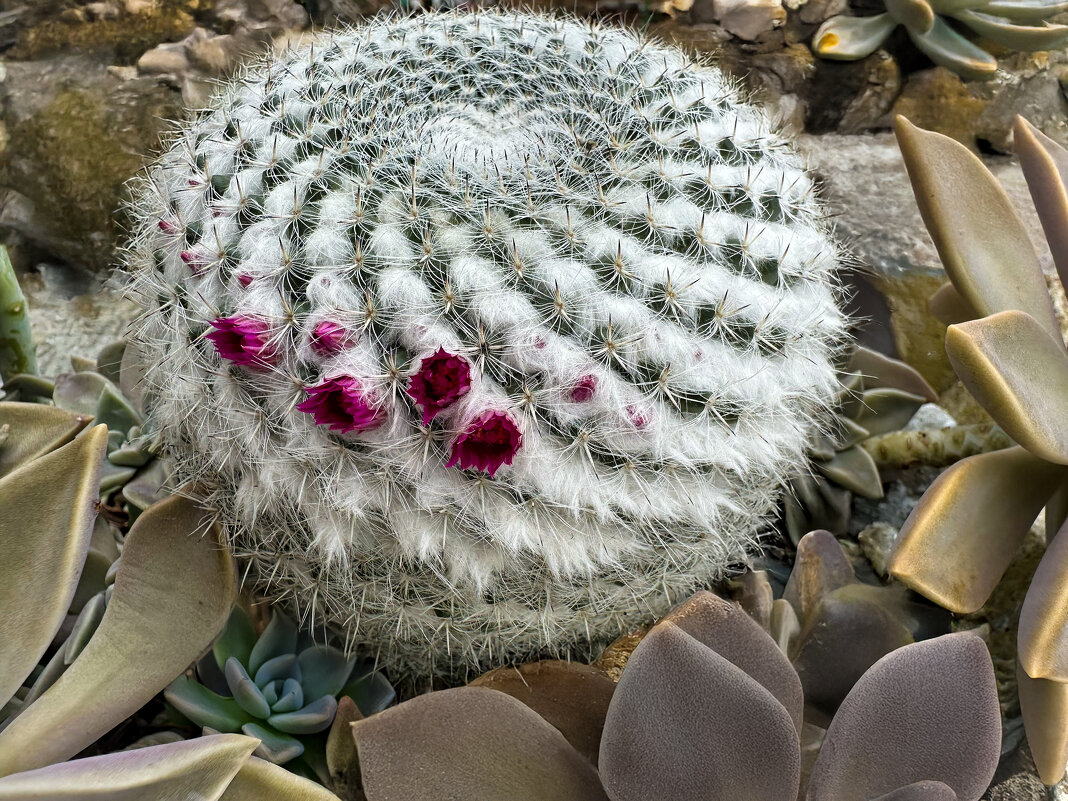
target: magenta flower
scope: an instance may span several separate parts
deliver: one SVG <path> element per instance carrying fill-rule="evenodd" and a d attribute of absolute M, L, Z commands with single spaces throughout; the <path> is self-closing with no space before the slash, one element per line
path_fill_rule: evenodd
<path fill-rule="evenodd" d="M 269 341 L 270 328 L 265 321 L 241 315 L 215 319 L 211 324 L 216 330 L 205 336 L 214 343 L 217 351 L 221 356 L 238 365 L 257 366 L 261 367 L 271 363 L 276 355 L 273 345 Z"/>
<path fill-rule="evenodd" d="M 572 388 L 570 392 L 570 397 L 573 402 L 585 402 L 590 400 L 593 396 L 598 385 L 597 378 L 593 375 L 588 374 L 581 377 Z"/>
<path fill-rule="evenodd" d="M 311 336 L 311 348 L 319 356 L 328 356 L 341 351 L 349 345 L 349 331 L 336 322 L 325 320 L 316 325 Z"/>
<path fill-rule="evenodd" d="M 178 232 L 178 226 L 169 220 L 160 219 L 158 222 L 158 227 L 164 234 L 174 234 Z"/>
<path fill-rule="evenodd" d="M 494 410 L 488 410 L 479 414 L 463 432 L 457 437 L 452 446 L 451 456 L 445 467 L 451 467 L 457 464 L 463 469 L 474 468 L 486 471 L 492 477 L 502 464 L 511 464 L 514 456 L 522 446 L 522 435 L 514 420 L 505 412 Z"/>
<path fill-rule="evenodd" d="M 246 273 L 241 273 L 237 275 L 237 279 L 243 288 L 247 288 L 253 281 L 253 277 Z"/>
<path fill-rule="evenodd" d="M 435 353 L 423 359 L 417 373 L 411 377 L 407 391 L 423 411 L 423 425 L 427 425 L 436 415 L 450 406 L 467 393 L 471 386 L 471 369 L 469 363 L 462 357 L 451 354 L 440 347 Z"/>
<path fill-rule="evenodd" d="M 374 404 L 357 379 L 351 376 L 343 375 L 327 379 L 315 386 L 307 388 L 308 398 L 296 407 L 300 411 L 312 415 L 317 425 L 327 425 L 331 430 L 346 433 L 354 431 L 358 433 L 376 428 L 386 420 L 386 413 Z"/>
<path fill-rule="evenodd" d="M 181 259 L 189 268 L 193 275 L 198 276 L 202 274 L 206 265 L 204 261 L 194 252 L 190 250 L 184 250 L 179 253 Z"/>

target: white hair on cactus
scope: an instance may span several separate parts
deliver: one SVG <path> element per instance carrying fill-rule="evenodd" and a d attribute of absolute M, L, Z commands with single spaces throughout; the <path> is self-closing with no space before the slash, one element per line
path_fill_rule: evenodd
<path fill-rule="evenodd" d="M 622 29 L 522 14 L 479 12 L 375 20 L 252 65 L 181 130 L 135 191 L 136 233 L 127 252 L 132 292 L 146 308 L 133 333 L 146 358 L 148 421 L 183 481 L 219 509 L 231 546 L 267 591 L 375 653 L 397 681 L 449 675 L 539 653 L 560 655 L 591 650 L 723 576 L 755 544 L 788 474 L 804 463 L 806 439 L 820 426 L 837 385 L 832 361 L 845 337 L 834 272 L 840 257 L 801 163 L 767 121 L 718 71 Z"/>

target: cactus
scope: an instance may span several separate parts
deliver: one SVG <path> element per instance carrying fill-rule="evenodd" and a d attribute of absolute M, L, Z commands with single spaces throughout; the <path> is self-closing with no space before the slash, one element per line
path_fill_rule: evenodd
<path fill-rule="evenodd" d="M 175 463 L 177 477 L 218 509 L 231 545 L 268 593 L 373 652 L 395 681 L 450 675 L 536 653 L 582 654 L 719 578 L 756 543 L 788 474 L 803 464 L 807 437 L 827 422 L 845 326 L 834 275 L 840 256 L 810 181 L 783 139 L 720 73 L 628 31 L 528 15 L 481 12 L 375 20 L 358 29 L 325 36 L 251 67 L 184 128 L 134 191 L 135 234 L 126 252 L 131 294 L 145 307 L 133 337 L 144 356 L 146 428 Z"/>

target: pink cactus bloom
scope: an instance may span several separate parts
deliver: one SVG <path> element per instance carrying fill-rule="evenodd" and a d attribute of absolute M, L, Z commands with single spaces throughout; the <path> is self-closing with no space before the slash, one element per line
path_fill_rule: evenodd
<path fill-rule="evenodd" d="M 572 388 L 570 392 L 570 397 L 572 401 L 580 403 L 589 401 L 593 397 L 598 384 L 597 378 L 594 375 L 588 374 L 581 377 Z"/>
<path fill-rule="evenodd" d="M 307 388 L 308 398 L 296 407 L 300 411 L 312 415 L 317 425 L 327 425 L 330 430 L 345 433 L 354 432 L 358 433 L 376 428 L 387 419 L 383 409 L 376 407 L 357 379 L 351 376 L 342 375 L 327 379 L 315 386 Z"/>
<path fill-rule="evenodd" d="M 174 234 L 178 232 L 178 226 L 169 220 L 160 219 L 158 222 L 158 227 L 164 234 Z"/>
<path fill-rule="evenodd" d="M 349 346 L 349 334 L 348 330 L 336 322 L 325 320 L 316 325 L 311 336 L 311 347 L 316 354 L 322 357 L 328 356 L 341 351 Z"/>
<path fill-rule="evenodd" d="M 242 315 L 215 319 L 211 324 L 216 330 L 206 335 L 214 344 L 217 351 L 222 357 L 238 365 L 263 367 L 273 362 L 276 354 L 273 345 L 269 342 L 270 328 L 266 322 Z"/>
<path fill-rule="evenodd" d="M 181 259 L 189 268 L 193 275 L 198 276 L 204 272 L 205 264 L 198 254 L 190 250 L 184 250 L 179 253 Z"/>
<path fill-rule="evenodd" d="M 461 469 L 473 468 L 486 471 L 492 477 L 502 464 L 511 464 L 514 456 L 522 446 L 522 435 L 516 423 L 508 413 L 495 410 L 488 410 L 479 414 L 463 432 L 459 434 L 452 446 L 451 456 L 445 467 L 451 467 L 458 464 Z"/>
<path fill-rule="evenodd" d="M 634 426 L 639 429 L 643 428 L 647 425 L 648 421 L 645 415 L 634 405 L 627 405 L 626 410 L 629 419 Z"/>
<path fill-rule="evenodd" d="M 411 377 L 407 391 L 423 411 L 422 421 L 425 426 L 436 416 L 466 394 L 471 386 L 471 367 L 464 358 L 447 352 L 444 348 L 440 347 L 435 353 L 423 359 L 417 373 Z"/>
<path fill-rule="evenodd" d="M 253 276 L 246 273 L 242 273 L 237 275 L 237 279 L 243 288 L 247 288 L 253 281 Z"/>

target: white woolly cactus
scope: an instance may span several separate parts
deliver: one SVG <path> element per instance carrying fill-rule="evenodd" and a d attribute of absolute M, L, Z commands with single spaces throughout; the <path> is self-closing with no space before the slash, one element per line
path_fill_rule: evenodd
<path fill-rule="evenodd" d="M 181 478 L 219 508 L 232 546 L 272 594 L 375 652 L 395 680 L 431 678 L 538 653 L 576 653 L 595 647 L 718 578 L 754 544 L 788 472 L 797 470 L 836 385 L 832 361 L 844 333 L 833 276 L 838 255 L 798 158 L 719 72 L 626 31 L 534 16 L 482 12 L 380 20 L 317 41 L 251 68 L 183 129 L 135 193 L 136 234 L 127 257 L 134 291 L 146 308 L 134 334 L 146 356 L 149 418 Z"/>

